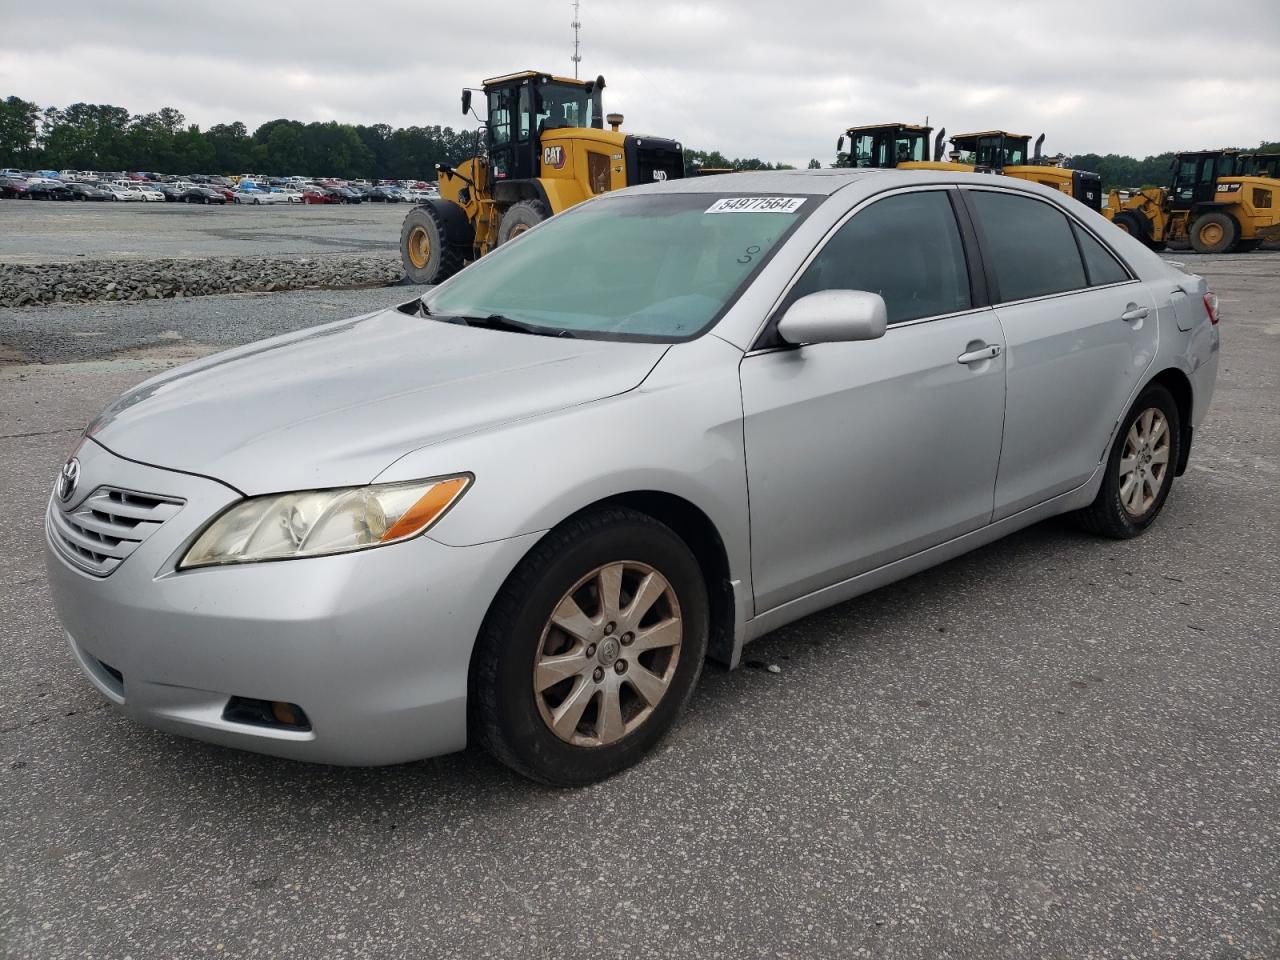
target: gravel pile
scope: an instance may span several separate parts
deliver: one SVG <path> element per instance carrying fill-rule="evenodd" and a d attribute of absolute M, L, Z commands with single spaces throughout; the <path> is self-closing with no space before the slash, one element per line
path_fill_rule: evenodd
<path fill-rule="evenodd" d="M 124 260 L 84 260 L 56 263 L 22 264 L 0 263 L 0 307 L 17 307 L 59 303 L 142 300 L 246 292 L 263 292 L 305 289 L 340 289 L 392 285 L 404 279 L 398 255 L 336 255 L 317 258 L 237 258 L 194 260 L 168 259 Z"/>

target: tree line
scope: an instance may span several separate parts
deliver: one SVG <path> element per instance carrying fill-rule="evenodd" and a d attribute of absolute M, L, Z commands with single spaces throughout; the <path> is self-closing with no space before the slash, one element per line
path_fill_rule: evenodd
<path fill-rule="evenodd" d="M 42 109 L 36 104 L 11 95 L 0 103 L 0 166 L 22 168 L 237 174 L 250 171 L 270 175 L 314 175 L 377 179 L 435 179 L 436 163 L 455 164 L 476 153 L 477 133 L 438 125 L 393 128 L 385 124 L 359 125 L 297 121 L 283 118 L 264 123 L 251 132 L 242 122 L 214 125 L 205 130 L 188 123 L 181 112 L 168 106 L 154 113 L 136 114 L 112 105 L 82 103 Z"/>
<path fill-rule="evenodd" d="M 0 103 L 0 167 L 118 171 L 237 174 L 250 171 L 271 176 L 314 175 L 374 179 L 436 179 L 436 163 L 454 165 L 476 154 L 484 142 L 476 130 L 434 125 L 393 128 L 386 124 L 305 123 L 283 118 L 268 121 L 250 132 L 243 122 L 213 125 L 206 130 L 188 122 L 180 111 L 167 106 L 154 113 L 136 114 L 112 105 L 83 103 L 41 109 L 37 104 L 12 95 Z M 719 151 L 685 150 L 686 167 L 721 167 L 749 170 L 785 169 L 786 165 L 769 163 L 756 158 L 725 158 Z"/>
<path fill-rule="evenodd" d="M 170 106 L 153 113 L 135 114 L 113 105 L 80 103 L 42 109 L 36 104 L 11 95 L 0 103 L 0 167 L 237 174 L 250 171 L 272 176 L 313 175 L 374 179 L 435 179 L 436 163 L 454 165 L 475 154 L 483 140 L 475 130 L 436 125 L 393 128 L 386 124 L 359 125 L 297 121 L 283 118 L 266 122 L 250 133 L 244 123 L 215 124 L 204 131 Z M 1100 173 L 1104 188 L 1169 185 L 1174 154 L 1165 153 L 1140 159 L 1122 155 L 1085 153 L 1071 158 L 1069 167 Z M 752 158 L 728 158 L 719 151 L 685 150 L 686 171 L 702 168 L 745 170 L 790 169 L 789 165 Z M 1280 143 L 1261 144 L 1262 152 L 1280 151 Z M 832 166 L 848 165 L 848 154 L 839 154 Z M 807 163 L 811 169 L 823 166 L 816 158 Z"/>

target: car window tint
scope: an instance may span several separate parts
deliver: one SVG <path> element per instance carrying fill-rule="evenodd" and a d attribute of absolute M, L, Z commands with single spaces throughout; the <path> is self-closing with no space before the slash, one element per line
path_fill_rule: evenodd
<path fill-rule="evenodd" d="M 885 301 L 889 324 L 965 310 L 973 305 L 961 238 L 948 197 L 942 190 L 895 195 L 873 203 L 842 226 L 813 260 L 789 296 L 790 302 L 812 293 L 834 289 L 862 290 L 878 293 Z"/>
<path fill-rule="evenodd" d="M 1012 194 L 970 190 L 966 195 L 983 231 L 988 268 L 994 270 L 1001 303 L 1081 289 L 1088 286 L 1082 261 L 1067 217 L 1048 203 Z"/>
<path fill-rule="evenodd" d="M 1090 285 L 1095 286 L 1124 282 L 1129 279 L 1128 274 L 1111 253 L 1095 238 L 1077 224 L 1071 224 L 1076 233 L 1084 259 Z"/>

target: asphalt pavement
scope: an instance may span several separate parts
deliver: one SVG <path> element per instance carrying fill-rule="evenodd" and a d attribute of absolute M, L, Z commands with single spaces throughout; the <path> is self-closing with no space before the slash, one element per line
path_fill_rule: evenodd
<path fill-rule="evenodd" d="M 1223 352 L 1215 403 L 1162 516 L 1145 537 L 1125 542 L 1100 541 L 1054 520 L 882 590 L 795 623 L 747 647 L 747 666 L 730 674 L 710 667 L 680 728 L 642 765 L 591 789 L 555 792 L 522 781 L 477 751 L 386 769 L 337 769 L 275 760 L 146 731 L 109 709 L 73 666 L 44 586 L 42 513 L 54 475 L 85 421 L 121 390 L 162 367 L 220 346 L 399 301 L 404 290 L 202 298 L 187 302 L 0 312 L 0 487 L 0 955 L 15 958 L 369 957 L 548 958 L 1194 958 L 1270 960 L 1280 956 L 1280 254 L 1179 259 L 1208 277 L 1223 300 Z"/>

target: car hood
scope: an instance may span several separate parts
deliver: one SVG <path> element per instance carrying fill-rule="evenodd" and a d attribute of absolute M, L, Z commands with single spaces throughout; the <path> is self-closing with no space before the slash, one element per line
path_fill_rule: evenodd
<path fill-rule="evenodd" d="M 294 333 L 205 358 L 146 381 L 117 400 L 88 429 L 93 439 L 118 455 L 144 463 L 214 478 L 250 494 L 368 483 L 395 460 L 414 449 L 510 422 L 626 392 L 641 383 L 668 347 L 664 344 L 569 339 L 482 329 L 441 322 L 391 309 Z"/>

